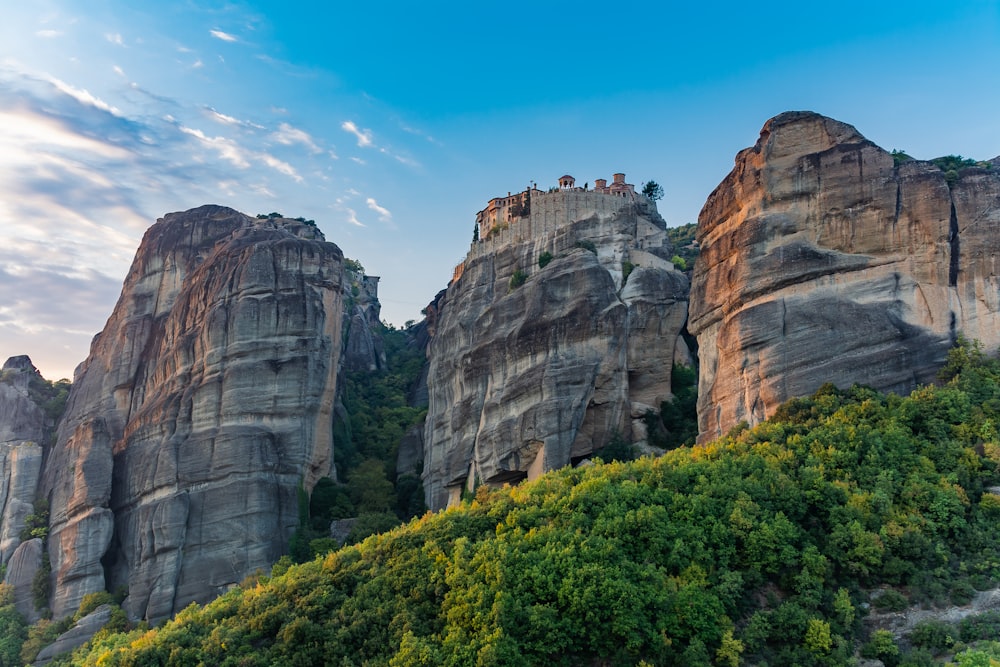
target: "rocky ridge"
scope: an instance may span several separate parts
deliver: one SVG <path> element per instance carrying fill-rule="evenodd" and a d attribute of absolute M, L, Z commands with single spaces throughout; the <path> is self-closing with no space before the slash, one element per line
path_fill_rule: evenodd
<path fill-rule="evenodd" d="M 424 433 L 423 480 L 428 507 L 439 508 L 456 501 L 464 487 L 518 481 L 590 456 L 616 433 L 628 440 L 643 440 L 642 415 L 670 396 L 670 375 L 675 353 L 686 359 L 687 350 L 679 336 L 686 317 L 687 276 L 673 268 L 664 222 L 646 198 L 612 212 L 588 209 L 585 197 L 575 193 L 566 195 L 582 204 L 571 222 L 519 236 L 517 220 L 497 239 L 487 239 L 474 246 L 445 294 L 436 300 L 429 314 L 428 380 L 429 406 Z M 552 257 L 545 267 L 538 266 L 544 252 Z"/>
<path fill-rule="evenodd" d="M 871 142 L 851 126 L 810 112 L 786 112 L 766 122 L 756 145 L 737 154 L 735 167 L 710 196 L 699 216 L 697 238 L 702 250 L 692 280 L 689 329 L 698 339 L 700 357 L 699 426 L 701 441 L 713 439 L 741 421 L 759 423 L 787 398 L 810 394 L 827 381 L 843 387 L 859 382 L 883 391 L 905 392 L 934 378 L 959 331 L 994 350 L 1000 343 L 1000 169 L 968 168 L 950 178 L 933 163 L 913 160 L 896 164 L 892 155 Z"/>
<path fill-rule="evenodd" d="M 48 547 L 53 573 L 52 613 L 58 618 L 73 613 L 86 593 L 128 586 L 124 608 L 133 618 L 164 619 L 193 601 L 210 599 L 258 568 L 267 568 L 282 554 L 298 521 L 297 493 L 332 471 L 331 415 L 341 332 L 342 253 L 311 225 L 284 219 L 254 219 L 225 207 L 205 206 L 187 212 L 168 214 L 147 231 L 125 282 L 120 300 L 77 374 L 55 445 L 46 463 L 41 488 L 52 509 Z"/>

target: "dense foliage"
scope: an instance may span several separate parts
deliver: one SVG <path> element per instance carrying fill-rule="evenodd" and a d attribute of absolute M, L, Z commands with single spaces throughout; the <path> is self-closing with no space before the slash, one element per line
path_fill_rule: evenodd
<path fill-rule="evenodd" d="M 865 638 L 861 620 L 872 590 L 889 590 L 912 602 L 944 603 L 968 599 L 970 591 L 992 585 L 1000 574 L 1000 496 L 995 491 L 1000 453 L 1000 367 L 968 344 L 953 352 L 941 387 L 924 387 L 907 397 L 885 396 L 860 386 L 842 392 L 828 385 L 812 397 L 790 401 L 767 424 L 738 430 L 708 446 L 677 449 L 660 458 L 565 469 L 515 488 L 483 488 L 461 507 L 424 516 L 405 526 L 234 590 L 202 608 L 192 606 L 159 629 L 106 636 L 76 658 L 84 665 L 578 665 L 582 664 L 719 665 L 841 665 L 858 649 L 891 664 L 934 664 L 926 648 L 903 648 L 884 630 Z M 989 664 L 993 644 L 960 652 L 957 664 Z M 989 617 L 967 629 L 970 639 L 989 632 L 996 619 Z M 940 629 L 928 628 L 919 641 L 939 642 Z"/>
<path fill-rule="evenodd" d="M 694 222 L 681 226 L 667 228 L 667 235 L 674 249 L 673 262 L 678 269 L 684 271 L 693 269 L 694 265 L 699 253 L 699 249 L 695 242 L 697 226 Z"/>
<path fill-rule="evenodd" d="M 694 444 L 698 434 L 697 415 L 697 386 L 698 372 L 696 367 L 675 364 L 672 369 L 671 382 L 671 399 L 661 402 L 659 414 L 651 409 L 643 417 L 647 430 L 647 439 L 650 445 L 666 450 L 673 449 L 680 446 L 689 446 Z"/>
<path fill-rule="evenodd" d="M 380 334 L 386 355 L 386 367 L 378 372 L 359 371 L 346 373 L 341 377 L 343 410 L 335 419 L 336 465 L 339 484 L 328 478 L 320 479 L 310 496 L 301 497 L 300 529 L 292 539 L 290 551 L 294 560 L 301 562 L 330 550 L 329 525 L 335 519 L 358 518 L 347 540 L 357 541 L 371 534 L 388 529 L 425 511 L 423 492 L 418 476 L 396 474 L 397 448 L 407 430 L 423 418 L 426 409 L 410 406 L 408 396 L 420 376 L 425 357 L 423 349 L 415 343 L 413 330 L 402 330 L 380 324 Z"/>

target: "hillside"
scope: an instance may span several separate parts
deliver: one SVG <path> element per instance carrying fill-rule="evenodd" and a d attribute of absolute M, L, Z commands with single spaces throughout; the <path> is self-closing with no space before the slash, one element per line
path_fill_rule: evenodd
<path fill-rule="evenodd" d="M 72 663 L 88 665 L 218 664 L 223 665 L 359 664 L 424 665 L 634 664 L 671 665 L 840 665 L 858 650 L 887 664 L 931 664 L 941 633 L 954 639 L 948 651 L 960 653 L 960 664 L 987 664 L 996 644 L 971 644 L 996 635 L 997 612 L 968 619 L 959 626 L 922 626 L 897 640 L 884 630 L 870 633 L 864 617 L 869 606 L 962 605 L 1000 578 L 1000 491 L 997 487 L 1000 458 L 1000 365 L 965 343 L 951 352 L 939 387 L 925 386 L 902 398 L 858 386 L 842 391 L 827 385 L 810 398 L 791 400 L 755 429 L 741 427 L 707 446 L 677 449 L 660 458 L 560 470 L 515 488 L 477 489 L 475 499 L 297 567 L 279 564 L 270 577 L 251 578 L 205 607 L 192 606 L 158 629 L 99 635 Z"/>

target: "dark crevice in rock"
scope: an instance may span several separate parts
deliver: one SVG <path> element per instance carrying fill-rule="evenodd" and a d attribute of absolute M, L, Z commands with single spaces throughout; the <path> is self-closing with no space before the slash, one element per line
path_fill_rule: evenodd
<path fill-rule="evenodd" d="M 901 184 L 897 179 L 896 197 L 894 219 L 893 224 L 894 229 L 898 223 L 901 214 L 902 206 L 902 201 Z M 898 173 L 898 167 L 897 170 Z"/>
<path fill-rule="evenodd" d="M 949 286 L 956 286 L 959 270 L 960 248 L 959 229 L 957 215 L 954 200 L 952 200 L 950 210 L 950 226 L 948 239 L 950 248 Z"/>

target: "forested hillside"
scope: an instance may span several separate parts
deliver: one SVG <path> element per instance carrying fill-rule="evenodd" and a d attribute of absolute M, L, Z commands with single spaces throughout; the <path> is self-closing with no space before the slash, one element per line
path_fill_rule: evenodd
<path fill-rule="evenodd" d="M 809 398 L 790 401 L 770 420 L 753 429 L 739 428 L 708 446 L 677 449 L 660 458 L 561 470 L 515 488 L 478 489 L 475 499 L 298 566 L 276 568 L 270 577 L 252 579 L 204 607 L 191 606 L 160 628 L 101 634 L 72 660 L 84 665 L 584 665 L 843 665 L 859 653 L 890 665 L 995 664 L 997 648 L 997 614 L 986 614 L 955 626 L 928 626 L 898 639 L 863 623 L 869 607 L 964 604 L 1000 578 L 1000 433 L 1000 365 L 965 343 L 952 352 L 940 386 L 920 388 L 907 397 L 885 396 L 863 387 L 840 390 L 828 385 Z"/>

